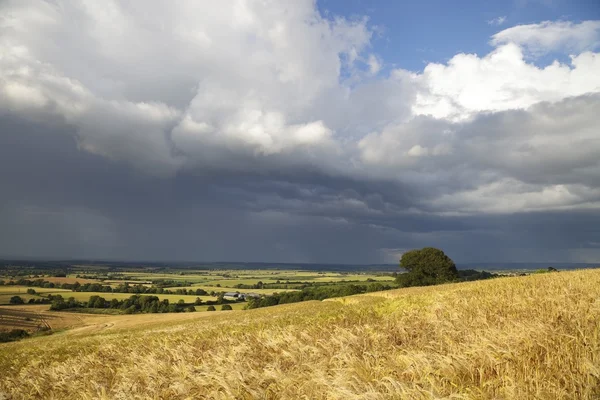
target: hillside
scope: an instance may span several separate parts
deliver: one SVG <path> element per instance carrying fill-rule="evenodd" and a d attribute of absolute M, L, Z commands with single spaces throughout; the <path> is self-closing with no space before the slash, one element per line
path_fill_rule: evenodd
<path fill-rule="evenodd" d="M 165 321 L 159 316 L 108 316 L 99 324 L 38 338 L 0 345 L 0 393 L 13 398 L 92 398 L 255 399 L 297 398 L 322 399 L 452 398 L 554 399 L 595 398 L 600 397 L 600 270 L 586 270 L 374 293 L 320 302 L 308 302 L 247 311 L 175 315 Z"/>

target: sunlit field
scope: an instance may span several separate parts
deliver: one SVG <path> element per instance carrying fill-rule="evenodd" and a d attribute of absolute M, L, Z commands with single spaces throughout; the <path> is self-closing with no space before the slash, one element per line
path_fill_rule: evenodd
<path fill-rule="evenodd" d="M 121 300 L 130 298 L 134 293 L 114 293 L 92 292 L 53 292 L 54 295 L 60 294 L 65 298 L 73 297 L 78 301 L 87 301 L 90 297 L 95 295 L 103 297 L 108 301 L 115 299 Z M 160 300 L 167 299 L 172 303 L 182 300 L 187 303 L 193 303 L 199 297 L 202 301 L 215 300 L 215 297 L 207 296 L 186 295 L 172 294 L 146 294 L 149 295 L 158 297 Z"/>
<path fill-rule="evenodd" d="M 500 399 L 592 399 L 600 397 L 600 270 L 587 270 L 389 291 L 318 302 L 314 301 L 247 311 L 173 314 L 162 320 L 163 315 L 104 316 L 103 323 L 64 332 L 0 345 L 0 390 L 15 399 L 30 398 L 162 398 L 265 399 L 288 398 L 328 399 L 447 398 Z M 129 321 L 128 325 L 110 324 L 113 318 L 117 321 Z M 135 324 L 135 316 L 145 323 Z"/>
<path fill-rule="evenodd" d="M 117 293 L 95 292 L 75 292 L 68 290 L 52 288 L 47 288 L 31 287 L 40 295 L 27 295 L 27 287 L 23 286 L 0 286 L 0 305 L 9 304 L 10 297 L 17 295 L 21 297 L 25 302 L 32 298 L 37 299 L 45 297 L 49 295 L 62 295 L 65 299 L 73 297 L 78 301 L 86 301 L 92 296 L 100 296 L 109 301 L 113 299 L 123 300 L 131 297 L 133 293 Z M 186 303 L 194 303 L 197 297 L 204 301 L 215 300 L 215 297 L 207 296 L 186 295 L 172 294 L 152 294 L 162 300 L 167 299 L 171 302 L 176 302 L 183 299 Z"/>
<path fill-rule="evenodd" d="M 296 289 L 287 289 L 283 288 L 273 289 L 241 289 L 233 287 L 215 286 L 197 285 L 192 286 L 178 287 L 169 287 L 165 288 L 165 289 L 174 291 L 178 289 L 194 290 L 198 289 L 202 289 L 209 293 L 214 291 L 215 292 L 241 292 L 245 293 L 249 292 L 254 293 L 268 295 L 275 293 L 288 292 L 298 290 Z"/>
<path fill-rule="evenodd" d="M 14 296 L 19 296 L 26 302 L 30 299 L 38 299 L 42 297 L 38 295 L 31 295 L 27 294 L 28 287 L 24 286 L 0 286 L 0 305 L 5 305 L 10 303 L 10 299 Z M 38 293 L 46 295 L 46 294 L 51 293 L 57 294 L 60 292 L 61 295 L 69 294 L 73 293 L 71 291 L 51 288 L 39 288 L 35 287 L 37 288 L 32 288 Z"/>

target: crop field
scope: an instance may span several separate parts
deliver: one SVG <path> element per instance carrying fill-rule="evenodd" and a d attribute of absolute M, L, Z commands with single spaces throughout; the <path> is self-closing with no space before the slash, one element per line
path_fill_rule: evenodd
<path fill-rule="evenodd" d="M 92 296 L 97 295 L 103 297 L 107 300 L 118 299 L 120 300 L 130 298 L 133 294 L 129 293 L 116 293 L 94 292 L 75 292 L 68 290 L 52 288 L 32 288 L 41 295 L 26 295 L 27 287 L 21 286 L 0 286 L 0 305 L 9 304 L 10 297 L 17 295 L 26 301 L 31 298 L 36 299 L 53 295 L 61 295 L 66 299 L 73 296 L 78 301 L 86 301 Z M 215 297 L 207 296 L 184 295 L 174 294 L 147 294 L 156 296 L 161 299 L 167 299 L 171 302 L 176 302 L 182 299 L 187 303 L 193 303 L 198 296 L 203 301 L 215 300 Z"/>
<path fill-rule="evenodd" d="M 152 273 L 146 272 L 126 271 L 121 274 L 128 277 L 127 281 L 138 281 L 146 283 L 156 279 L 172 280 L 178 282 L 187 282 L 191 285 L 201 285 L 214 286 L 218 284 L 230 287 L 240 284 L 255 284 L 260 281 L 264 283 L 272 283 L 290 281 L 324 282 L 347 281 L 366 281 L 369 279 L 381 281 L 390 281 L 394 279 L 391 275 L 371 274 L 354 274 L 334 272 L 325 272 L 282 270 L 213 270 L 209 271 L 196 271 L 181 273 Z M 118 280 L 106 280 L 112 284 Z M 123 282 L 122 279 L 117 282 Z"/>
<path fill-rule="evenodd" d="M 190 290 L 202 289 L 209 293 L 213 291 L 218 292 L 227 292 L 254 293 L 268 295 L 275 293 L 287 292 L 291 291 L 295 291 L 298 289 L 241 289 L 233 287 L 215 286 L 197 285 L 192 286 L 178 287 L 168 287 L 164 289 L 173 290 L 182 289 Z"/>
<path fill-rule="evenodd" d="M 119 315 L 90 314 L 75 312 L 57 312 L 49 311 L 49 305 L 25 305 L 23 306 L 0 306 L 0 331 L 8 331 L 12 329 L 24 329 L 31 333 L 45 327 L 57 331 L 68 329 L 68 334 L 77 334 L 117 329 L 122 328 L 140 327 L 148 325 L 155 325 L 158 319 L 162 323 L 169 322 L 191 320 L 202 317 L 199 315 L 217 314 L 230 311 L 220 311 L 220 306 L 215 306 L 217 312 L 206 312 L 207 306 L 197 306 L 197 313 L 183 313 L 153 314 Z M 245 304 L 231 304 L 233 310 L 241 310 Z M 54 335 L 61 335 L 66 332 L 59 332 Z"/>
<path fill-rule="evenodd" d="M 10 302 L 10 298 L 14 296 L 20 296 L 24 301 L 28 301 L 30 299 L 37 299 L 41 298 L 40 296 L 27 294 L 27 286 L 0 286 L 0 305 L 9 304 Z M 48 293 L 54 291 L 60 291 L 63 293 L 71 293 L 69 290 L 37 288 L 32 288 L 38 293 Z"/>
<path fill-rule="evenodd" d="M 21 294 L 14 293 L 16 294 L 9 294 L 4 293 L 0 294 L 0 305 L 6 305 L 10 304 L 10 300 L 13 296 L 17 295 L 19 296 L 26 302 L 31 299 L 36 299 L 41 297 L 38 296 L 25 294 L 19 293 Z"/>
<path fill-rule="evenodd" d="M 131 271 L 124 269 L 116 273 L 108 274 L 103 268 L 89 267 L 78 265 L 78 273 L 87 277 L 85 278 L 77 277 L 77 274 L 71 273 L 66 277 L 32 276 L 24 277 L 29 280 L 40 279 L 52 282 L 58 285 L 65 283 L 72 284 L 78 281 L 80 284 L 97 283 L 110 286 L 114 288 L 126 282 L 131 285 L 138 284 L 148 287 L 152 286 L 151 282 L 158 280 L 174 281 L 183 286 L 171 286 L 166 289 L 175 290 L 183 288 L 190 289 L 202 288 L 207 291 L 249 291 L 267 295 L 279 292 L 295 290 L 300 284 L 288 282 L 302 282 L 308 284 L 318 284 L 342 282 L 360 282 L 364 283 L 374 281 L 391 282 L 395 279 L 390 274 L 374 273 L 356 273 L 324 272 L 293 270 L 194 270 L 179 271 L 175 270 L 171 273 L 159 273 L 150 271 L 138 270 Z M 290 285 L 286 288 L 239 289 L 234 286 L 239 285 L 255 285 L 260 282 L 267 284 Z M 19 277 L 9 276 L 4 276 L 0 279 L 11 280 L 19 279 Z M 102 296 L 106 298 L 123 298 L 119 296 Z M 1 304 L 6 304 L 10 297 L 0 299 L 5 300 Z M 43 289 L 33 288 L 40 293 L 44 293 Z M 57 288 L 48 292 L 55 292 L 61 290 Z M 99 279 L 92 279 L 95 275 Z M 31 297 L 24 297 L 27 301 Z M 73 296 L 80 299 L 77 294 Z"/>
<path fill-rule="evenodd" d="M 42 279 L 56 284 L 57 283 L 67 283 L 71 284 L 77 282 L 81 284 L 90 283 L 94 283 L 98 281 L 93 279 L 78 278 L 73 275 L 66 277 L 44 277 L 40 279 Z"/>
<path fill-rule="evenodd" d="M 0 331 L 7 331 L 13 329 L 23 329 L 29 332 L 35 331 L 42 327 L 46 327 L 48 326 L 40 313 L 33 309 L 26 309 L 14 307 L 0 307 Z"/>
<path fill-rule="evenodd" d="M 21 306 L 0 306 L 0 331 L 5 331 L 13 329 L 23 329 L 33 333 L 41 327 L 57 330 L 74 327 L 82 324 L 82 320 L 81 316 L 76 314 L 63 312 L 62 313 L 50 312 L 48 305 L 25 305 Z"/>
<path fill-rule="evenodd" d="M 71 291 L 64 289 L 49 288 L 31 287 L 17 285 L 12 286 L 0 286 L 0 294 L 21 295 L 27 292 L 27 289 L 34 289 L 38 293 L 68 292 L 69 293 Z"/>
<path fill-rule="evenodd" d="M 126 282 L 132 285 L 140 284 L 146 287 L 158 286 L 152 283 L 160 280 L 177 282 L 180 286 L 174 285 L 163 288 L 173 292 L 181 289 L 192 290 L 200 288 L 208 292 L 250 292 L 266 295 L 298 290 L 307 285 L 320 285 L 332 283 L 353 282 L 365 283 L 374 281 L 393 282 L 394 277 L 388 273 L 362 273 L 268 269 L 238 270 L 231 269 L 213 270 L 174 270 L 170 272 L 155 272 L 150 269 L 139 268 L 135 270 L 122 269 L 108 272 L 104 267 L 76 265 L 66 277 L 56 277 L 47 275 L 7 276 L 1 277 L 6 281 L 22 279 L 50 281 L 59 287 L 53 288 L 34 287 L 35 295 L 26 294 L 27 287 L 14 285 L 0 286 L 0 305 L 8 305 L 12 296 L 18 295 L 26 302 L 50 295 L 60 294 L 66 299 L 72 297 L 79 301 L 86 301 L 92 296 L 97 295 L 109 300 L 130 298 L 130 293 L 86 292 L 74 292 L 69 289 L 62 289 L 59 285 L 72 283 L 109 285 L 114 289 Z M 198 296 L 203 301 L 215 300 L 214 297 L 176 294 L 156 294 L 160 299 L 167 299 L 172 303 L 181 300 L 187 303 L 193 303 Z M 260 282 L 264 285 L 274 284 L 280 287 L 244 288 L 236 288 L 235 285 L 257 286 Z"/>
<path fill-rule="evenodd" d="M 477 399 L 600 399 L 600 270 L 586 270 L 378 292 L 320 302 L 314 301 L 252 310 L 208 313 L 165 314 L 165 320 L 153 315 L 127 316 L 103 316 L 103 323 L 51 335 L 0 345 L 1 392 L 11 399 L 34 398 L 77 399 L 81 398 L 258 399 L 298 398 L 321 399 L 417 399 L 440 398 Z"/>
<path fill-rule="evenodd" d="M 130 298 L 134 294 L 130 293 L 116 293 L 94 292 L 75 292 L 69 291 L 65 292 L 61 291 L 59 292 L 54 292 L 46 293 L 55 295 L 60 294 L 66 299 L 73 297 L 78 301 L 87 301 L 92 296 L 96 295 L 104 298 L 108 301 L 115 299 L 121 300 Z M 203 296 L 171 294 L 144 294 L 148 296 L 157 296 L 160 300 L 167 299 L 172 303 L 183 299 L 187 303 L 193 303 L 197 297 L 204 301 L 210 300 L 214 301 L 217 298 L 209 296 Z"/>
<path fill-rule="evenodd" d="M 0 286 L 0 305 L 6 305 L 10 303 L 10 298 L 14 296 L 20 296 L 24 301 L 28 301 L 30 299 L 38 299 L 42 297 L 38 295 L 31 295 L 27 294 L 28 287 L 22 286 Z M 67 290 L 56 289 L 42 288 L 33 288 L 36 292 L 41 294 L 50 293 L 57 293 L 60 291 L 64 296 L 64 293 L 72 293 Z"/>

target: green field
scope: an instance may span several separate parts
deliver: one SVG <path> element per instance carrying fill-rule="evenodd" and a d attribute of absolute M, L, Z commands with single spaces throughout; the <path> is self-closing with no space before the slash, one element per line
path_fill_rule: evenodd
<path fill-rule="evenodd" d="M 35 295 L 31 295 L 27 294 L 28 287 L 24 286 L 0 286 L 0 305 L 6 305 L 10 303 L 10 298 L 14 296 L 19 296 L 26 302 L 32 299 L 38 299 L 42 296 Z M 32 287 L 36 292 L 41 294 L 54 293 L 58 294 L 59 293 L 63 295 L 66 293 L 71 293 L 71 291 L 59 289 L 47 288 L 42 288 Z"/>
<path fill-rule="evenodd" d="M 10 304 L 10 300 L 12 296 L 18 295 L 26 302 L 30 300 L 31 299 L 35 299 L 39 298 L 39 296 L 23 294 L 16 294 L 18 293 L 12 294 L 7 294 L 3 293 L 1 294 L 0 295 L 0 305 L 6 305 Z"/>
<path fill-rule="evenodd" d="M 92 296 L 97 295 L 103 297 L 107 300 L 118 299 L 126 299 L 133 295 L 132 293 L 116 293 L 94 292 L 75 292 L 68 290 L 52 288 L 44 288 L 32 287 L 41 296 L 35 295 L 29 295 L 26 293 L 28 288 L 24 286 L 0 286 L 0 305 L 9 304 L 10 297 L 17 295 L 27 302 L 31 298 L 36 299 L 41 297 L 45 297 L 49 295 L 61 295 L 66 299 L 73 297 L 78 301 L 86 301 Z M 198 296 L 203 301 L 213 301 L 217 298 L 209 296 L 203 296 L 171 294 L 146 294 L 157 296 L 161 299 L 168 299 L 171 303 L 176 302 L 182 299 L 187 303 L 193 303 Z"/>
<path fill-rule="evenodd" d="M 294 291 L 298 289 L 241 289 L 232 287 L 228 287 L 220 286 L 221 287 L 213 286 L 208 286 L 200 284 L 199 285 L 180 287 L 172 287 L 164 288 L 169 290 L 174 291 L 178 289 L 182 289 L 191 290 L 202 289 L 209 293 L 213 291 L 218 293 L 219 292 L 231 292 L 250 293 L 254 293 L 268 295 L 279 292 Z"/>
<path fill-rule="evenodd" d="M 92 277 L 107 277 L 106 271 L 95 267 L 86 268 L 82 266 L 77 266 L 82 270 L 77 272 L 87 278 L 76 278 L 77 274 L 71 273 L 65 278 L 43 277 L 27 277 L 27 279 L 41 279 L 53 281 L 58 285 L 62 283 L 93 283 L 108 284 L 114 288 L 126 280 L 132 284 L 139 282 L 147 287 L 152 286 L 148 282 L 159 280 L 169 280 L 186 284 L 183 286 L 173 286 L 165 288 L 171 291 L 179 289 L 193 290 L 202 289 L 208 292 L 251 292 L 266 295 L 295 290 L 301 285 L 320 284 L 342 282 L 360 282 L 364 283 L 368 281 L 393 282 L 392 274 L 323 272 L 295 270 L 245 270 L 175 271 L 171 273 L 155 273 L 147 271 L 130 271 L 124 270 L 107 275 L 115 279 L 99 280 Z M 33 287 L 42 296 L 49 294 L 60 294 L 66 298 L 73 297 L 79 301 L 87 301 L 90 296 L 98 295 L 108 300 L 115 299 L 124 299 L 130 297 L 130 293 L 77 292 L 56 288 L 43 288 Z M 8 304 L 11 297 L 18 294 L 26 301 L 40 297 L 26 294 L 27 286 L 0 286 L 0 304 Z M 190 295 L 168 294 L 156 294 L 160 298 L 175 302 L 181 299 L 188 303 L 193 303 L 198 296 L 204 301 L 215 300 L 215 297 Z M 289 288 L 265 288 L 259 289 L 245 288 L 236 288 L 235 285 L 257 285 L 260 281 L 264 284 L 289 285 Z M 16 277 L 6 277 L 2 279 L 16 279 Z"/>
<path fill-rule="evenodd" d="M 231 288 L 238 284 L 247 285 L 252 285 L 256 284 L 260 281 L 264 284 L 285 284 L 289 281 L 290 282 L 323 283 L 346 282 L 366 282 L 369 280 L 384 282 L 386 281 L 391 282 L 395 279 L 390 275 L 384 276 L 365 274 L 350 274 L 346 275 L 333 273 L 321 274 L 316 273 L 312 274 L 302 271 L 290 276 L 289 271 L 282 271 L 280 275 L 248 276 L 244 277 L 220 279 L 214 279 L 208 280 L 197 286 L 218 286 Z M 273 290 L 273 292 L 278 291 L 285 291 L 286 289 Z M 254 290 L 252 289 L 235 289 L 238 290 Z"/>
<path fill-rule="evenodd" d="M 216 271 L 207 271 L 203 272 L 197 271 L 181 273 L 182 272 L 164 273 L 132 272 L 126 271 L 122 273 L 129 281 L 134 280 L 145 282 L 159 279 L 172 280 L 178 282 L 187 282 L 191 285 L 202 285 L 213 286 L 217 284 L 224 286 L 231 287 L 240 284 L 255 284 L 260 281 L 264 283 L 272 283 L 289 281 L 314 282 L 359 281 L 366 281 L 369 279 L 380 281 L 390 281 L 394 279 L 391 275 L 373 274 L 347 274 L 335 272 L 320 272 L 295 270 L 220 270 Z M 113 283 L 113 280 L 106 281 Z"/>
<path fill-rule="evenodd" d="M 27 292 L 27 289 L 32 289 L 39 293 L 69 292 L 71 290 L 51 288 L 29 287 L 25 286 L 13 285 L 15 286 L 0 286 L 0 295 L 7 294 L 17 294 L 19 295 Z"/>
<path fill-rule="evenodd" d="M 60 294 L 66 299 L 73 297 L 78 301 L 87 301 L 92 296 L 96 295 L 104 298 L 109 301 L 113 299 L 117 299 L 120 300 L 128 298 L 135 294 L 129 293 L 116 293 L 94 292 L 70 292 L 59 291 L 55 292 L 50 292 L 46 294 L 56 295 Z M 209 296 L 204 296 L 169 294 L 141 294 L 148 296 L 157 296 L 160 300 L 168 299 L 170 303 L 177 302 L 182 299 L 187 303 L 193 303 L 198 296 L 204 301 L 212 300 L 213 302 L 217 298 Z"/>

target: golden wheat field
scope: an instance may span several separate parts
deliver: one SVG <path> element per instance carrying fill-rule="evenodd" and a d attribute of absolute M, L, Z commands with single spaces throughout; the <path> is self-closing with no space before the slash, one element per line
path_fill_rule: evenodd
<path fill-rule="evenodd" d="M 44 399 L 390 399 L 600 399 L 600 269 L 535 275 L 424 288 L 403 289 L 319 302 L 308 302 L 247 311 L 204 313 L 200 319 L 188 314 L 185 320 L 156 321 L 150 325 L 147 315 L 143 326 L 130 325 L 119 329 L 81 329 L 0 345 L 0 393 L 11 399 L 37 398 Z"/>

